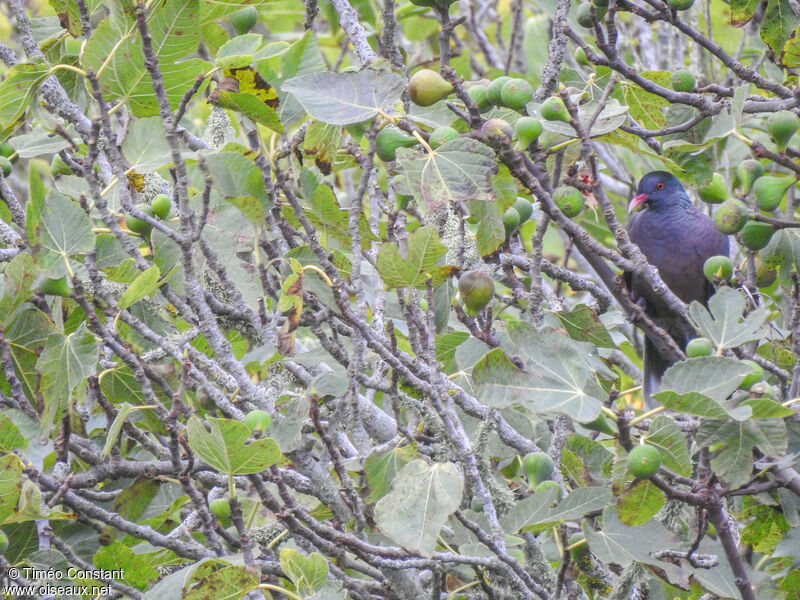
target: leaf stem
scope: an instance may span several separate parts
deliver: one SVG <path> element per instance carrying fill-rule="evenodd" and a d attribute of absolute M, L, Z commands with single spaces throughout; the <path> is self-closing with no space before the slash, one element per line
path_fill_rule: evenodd
<path fill-rule="evenodd" d="M 657 414 L 667 409 L 663 406 L 660 406 L 635 417 L 629 421 L 628 425 L 631 426 L 641 421 Z"/>

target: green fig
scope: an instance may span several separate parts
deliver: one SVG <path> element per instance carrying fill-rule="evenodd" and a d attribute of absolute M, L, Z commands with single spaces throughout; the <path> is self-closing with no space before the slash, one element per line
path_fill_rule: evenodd
<path fill-rule="evenodd" d="M 494 293 L 494 284 L 490 275 L 482 270 L 473 270 L 465 273 L 459 278 L 458 287 L 459 293 L 466 308 L 466 312 L 471 315 L 475 314 L 492 300 Z"/>
<path fill-rule="evenodd" d="M 70 289 L 65 276 L 58 279 L 52 279 L 48 278 L 43 280 L 38 289 L 44 294 L 65 297 L 70 297 Z"/>
<path fill-rule="evenodd" d="M 693 6 L 694 0 L 668 0 L 668 4 L 673 10 L 680 11 L 684 11 L 689 9 Z"/>
<path fill-rule="evenodd" d="M 159 219 L 163 219 L 167 218 L 171 210 L 171 200 L 167 195 L 162 193 L 154 197 L 151 202 L 151 207 L 154 213 Z"/>
<path fill-rule="evenodd" d="M 775 210 L 779 206 L 782 199 L 788 189 L 798 181 L 793 177 L 781 177 L 765 175 L 758 178 L 754 183 L 752 187 L 753 194 L 759 209 L 768 212 Z"/>
<path fill-rule="evenodd" d="M 517 211 L 520 218 L 520 223 L 523 223 L 528 220 L 532 216 L 533 210 L 533 206 L 530 201 L 524 198 L 517 198 L 517 200 L 513 203 L 512 208 Z"/>
<path fill-rule="evenodd" d="M 611 424 L 610 420 L 605 415 L 601 413 L 597 418 L 587 423 L 581 423 L 584 428 L 606 434 L 612 437 L 616 437 L 617 432 Z"/>
<path fill-rule="evenodd" d="M 585 564 L 585 561 L 590 560 L 589 553 L 590 553 L 588 545 L 584 536 L 582 533 L 575 533 L 568 538 L 567 547 L 570 548 L 570 559 L 579 565 Z"/>
<path fill-rule="evenodd" d="M 547 491 L 549 489 L 557 489 L 556 499 L 553 503 L 554 505 L 561 499 L 562 495 L 562 490 L 560 485 L 556 482 L 552 480 L 545 480 L 534 487 L 534 493 L 538 493 Z"/>
<path fill-rule="evenodd" d="M 131 231 L 139 234 L 145 236 L 149 235 L 152 229 L 152 225 L 145 221 L 131 215 L 125 217 L 125 223 L 128 229 Z M 136 207 L 139 211 L 153 217 L 154 213 L 150 205 L 141 203 L 143 204 L 137 204 Z"/>
<path fill-rule="evenodd" d="M 518 142 L 523 149 L 526 148 L 534 141 L 538 138 L 542 131 L 542 125 L 540 121 L 532 117 L 523 116 L 514 123 L 514 130 L 516 134 Z"/>
<path fill-rule="evenodd" d="M 780 111 L 770 115 L 767 120 L 766 124 L 768 132 L 776 144 L 779 151 L 784 151 L 790 139 L 797 131 L 800 126 L 800 118 L 794 113 L 790 111 Z"/>
<path fill-rule="evenodd" d="M 9 143 L 5 142 L 0 142 L 0 156 L 9 158 L 16 153 L 15 149 Z"/>
<path fill-rule="evenodd" d="M 740 238 L 744 246 L 751 250 L 755 251 L 763 249 L 768 245 L 775 230 L 774 226 L 767 223 L 749 220 L 742 229 L 740 233 Z"/>
<path fill-rule="evenodd" d="M 729 196 L 728 189 L 724 177 L 719 173 L 714 173 L 710 182 L 705 187 L 697 189 L 698 195 L 702 201 L 712 204 L 718 204 L 724 202 Z"/>
<path fill-rule="evenodd" d="M 501 99 L 504 106 L 520 111 L 532 100 L 533 94 L 533 88 L 526 80 L 518 78 L 511 78 L 502 85 L 501 92 Z"/>
<path fill-rule="evenodd" d="M 591 64 L 588 59 L 586 53 L 582 47 L 577 47 L 574 53 L 574 57 L 577 63 L 582 66 L 588 66 Z"/>
<path fill-rule="evenodd" d="M 451 127 L 447 126 L 435 129 L 430 135 L 428 142 L 431 148 L 435 149 L 447 142 L 457 139 L 460 135 L 458 131 Z"/>
<path fill-rule="evenodd" d="M 271 423 L 271 417 L 269 413 L 263 410 L 252 410 L 245 417 L 245 424 L 250 428 L 251 432 L 256 431 L 265 432 L 269 427 Z"/>
<path fill-rule="evenodd" d="M 506 234 L 511 235 L 519 226 L 521 222 L 521 214 L 512 206 L 505 211 L 502 217 Z"/>
<path fill-rule="evenodd" d="M 575 17 L 578 24 L 587 29 L 591 29 L 594 27 L 594 23 L 591 12 L 591 6 L 589 2 L 582 2 L 576 8 Z M 607 11 L 605 8 L 595 5 L 595 14 L 598 21 L 602 20 Z"/>
<path fill-rule="evenodd" d="M 60 175 L 72 175 L 72 170 L 63 160 L 60 155 L 56 154 L 53 158 L 51 162 L 50 169 L 51 175 L 54 177 Z"/>
<path fill-rule="evenodd" d="M 733 264 L 729 257 L 720 255 L 710 257 L 706 260 L 703 266 L 703 271 L 706 278 L 712 282 L 717 278 L 726 281 L 730 279 L 733 273 Z"/>
<path fill-rule="evenodd" d="M 553 96 L 544 102 L 541 107 L 541 114 L 543 118 L 552 121 L 557 121 L 570 122 L 570 116 L 563 101 L 559 97 Z"/>
<path fill-rule="evenodd" d="M 736 233 L 742 229 L 749 218 L 747 206 L 739 200 L 732 198 L 722 203 L 714 214 L 714 221 L 717 228 L 720 232 L 727 234 L 732 234 Z"/>
<path fill-rule="evenodd" d="M 407 148 L 415 146 L 418 142 L 416 138 L 405 134 L 393 127 L 384 127 L 378 134 L 375 141 L 376 153 L 381 160 L 388 162 L 395 160 L 397 149 L 402 147 Z"/>
<path fill-rule="evenodd" d="M 755 383 L 762 381 L 764 375 L 763 368 L 752 360 L 744 360 L 740 362 L 745 364 L 750 368 L 750 372 L 742 381 L 739 386 L 739 389 L 749 390 Z"/>
<path fill-rule="evenodd" d="M 689 71 L 682 69 L 674 72 L 671 78 L 671 85 L 674 90 L 680 92 L 691 92 L 695 89 L 696 83 L 694 75 Z"/>
<path fill-rule="evenodd" d="M 689 341 L 685 349 L 687 357 L 691 358 L 707 356 L 711 355 L 713 351 L 713 345 L 707 338 L 699 337 L 700 338 L 695 338 Z"/>
<path fill-rule="evenodd" d="M 741 183 L 743 193 L 748 194 L 756 180 L 764 174 L 764 169 L 759 161 L 752 159 L 747 159 L 738 165 L 737 169 L 737 173 Z"/>
<path fill-rule="evenodd" d="M 649 479 L 654 476 L 661 464 L 661 457 L 660 452 L 656 447 L 645 444 L 634 447 L 628 455 L 627 464 L 630 471 L 636 478 L 643 479 Z"/>
<path fill-rule="evenodd" d="M 540 483 L 550 478 L 554 471 L 554 464 L 552 458 L 545 452 L 538 451 L 526 454 L 523 458 L 522 463 L 523 470 L 529 482 L 529 486 L 532 490 Z"/>
<path fill-rule="evenodd" d="M 217 498 L 209 503 L 209 507 L 210 511 L 215 517 L 222 518 L 229 517 L 231 509 L 230 504 L 228 500 L 223 498 Z"/>
<path fill-rule="evenodd" d="M 4 156 L 0 156 L 0 169 L 2 172 L 3 177 L 9 177 L 12 171 L 12 163 L 8 158 Z"/>
<path fill-rule="evenodd" d="M 481 136 L 487 144 L 496 149 L 500 148 L 505 144 L 510 144 L 514 134 L 513 130 L 507 121 L 497 118 L 486 120 L 481 128 Z"/>
<path fill-rule="evenodd" d="M 247 6 L 230 14 L 229 18 L 237 35 L 243 35 L 249 32 L 255 25 L 258 21 L 259 15 L 257 9 L 252 6 Z"/>
<path fill-rule="evenodd" d="M 774 284 L 777 278 L 777 270 L 770 268 L 757 254 L 755 258 L 756 268 L 756 286 L 759 288 L 766 288 Z"/>
<path fill-rule="evenodd" d="M 502 106 L 502 88 L 505 83 L 511 79 L 509 76 L 500 76 L 492 81 L 487 88 L 487 98 L 488 102 L 495 106 Z"/>
<path fill-rule="evenodd" d="M 584 207 L 584 198 L 582 193 L 574 187 L 568 186 L 560 186 L 553 191 L 552 200 L 565 215 L 570 218 L 574 218 L 580 214 Z"/>
<path fill-rule="evenodd" d="M 487 93 L 487 87 L 482 85 L 474 85 L 466 90 L 467 93 L 480 112 L 484 112 L 493 107 L 492 103 L 488 100 Z"/>
<path fill-rule="evenodd" d="M 443 99 L 453 92 L 454 87 L 437 72 L 429 69 L 421 69 L 412 75 L 408 84 L 408 91 L 410 99 L 417 105 L 425 107 L 430 106 Z"/>

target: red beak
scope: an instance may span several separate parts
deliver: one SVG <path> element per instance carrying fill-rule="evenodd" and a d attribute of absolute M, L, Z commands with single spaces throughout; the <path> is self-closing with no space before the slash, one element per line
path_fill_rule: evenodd
<path fill-rule="evenodd" d="M 628 208 L 628 212 L 632 212 L 640 209 L 640 208 L 648 198 L 649 194 L 643 193 L 635 196 L 629 204 Z"/>

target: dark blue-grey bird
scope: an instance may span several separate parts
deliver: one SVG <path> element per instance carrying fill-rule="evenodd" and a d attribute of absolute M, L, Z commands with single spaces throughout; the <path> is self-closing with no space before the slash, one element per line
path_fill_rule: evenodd
<path fill-rule="evenodd" d="M 708 258 L 717 255 L 729 256 L 729 238 L 717 230 L 712 219 L 693 206 L 687 192 L 676 177 L 665 171 L 655 171 L 647 174 L 640 180 L 636 195 L 629 205 L 629 212 L 638 210 L 630 220 L 629 229 L 630 239 L 637 244 L 652 265 L 656 266 L 662 279 L 675 295 L 688 304 L 695 300 L 705 304 L 715 290 L 713 284 L 704 276 L 703 265 Z M 647 284 L 632 273 L 626 273 L 625 278 L 634 299 L 643 303 L 646 313 L 673 338 L 682 350 L 695 333 L 685 319 L 670 310 L 663 298 L 653 293 Z M 660 353 L 651 339 L 646 337 L 643 360 L 643 395 L 647 406 L 656 405 L 650 396 L 657 392 L 662 374 L 674 362 Z"/>

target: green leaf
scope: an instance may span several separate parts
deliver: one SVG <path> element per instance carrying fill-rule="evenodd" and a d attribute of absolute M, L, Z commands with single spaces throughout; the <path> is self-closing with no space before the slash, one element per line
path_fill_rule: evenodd
<path fill-rule="evenodd" d="M 39 85 L 45 80 L 49 72 L 49 66 L 41 60 L 15 64 L 6 71 L 5 78 L 0 84 L 0 129 L 9 128 L 22 116 L 37 93 Z"/>
<path fill-rule="evenodd" d="M 223 90 L 219 90 L 218 97 L 216 102 L 217 106 L 239 112 L 253 121 L 261 124 L 269 128 L 278 133 L 283 133 L 284 129 L 277 112 L 253 94 L 249 93 L 237 93 Z"/>
<path fill-rule="evenodd" d="M 0 323 L 7 326 L 11 318 L 15 315 L 17 310 L 31 295 L 30 288 L 34 280 L 36 269 L 33 258 L 28 253 L 22 252 L 13 258 L 6 266 L 4 273 L 3 295 L 0 299 Z"/>
<path fill-rule="evenodd" d="M 48 277 L 57 278 L 67 275 L 71 277 L 70 255 L 89 253 L 94 248 L 95 240 L 89 216 L 77 204 L 61 194 L 51 190 L 43 209 L 39 226 L 39 237 L 42 246 L 40 268 L 48 273 Z"/>
<path fill-rule="evenodd" d="M 251 196 L 266 202 L 267 198 L 260 170 L 250 158 L 238 152 L 227 151 L 212 154 L 207 157 L 207 163 L 213 179 L 213 188 L 226 198 L 234 198 L 240 196 Z"/>
<path fill-rule="evenodd" d="M 157 569 L 148 560 L 145 556 L 141 556 L 119 541 L 112 541 L 109 545 L 101 546 L 95 554 L 93 558 L 94 565 L 99 569 L 111 570 L 118 569 L 124 573 L 124 582 L 138 589 L 143 590 L 147 587 L 149 583 L 158 579 L 160 575 Z"/>
<path fill-rule="evenodd" d="M 181 600 L 237 600 L 247 596 L 249 592 L 257 588 L 259 584 L 259 578 L 244 566 L 227 566 L 213 572 L 202 580 L 199 584 L 180 595 Z"/>
<path fill-rule="evenodd" d="M 555 313 L 564 328 L 570 337 L 576 340 L 590 342 L 599 347 L 614 348 L 616 347 L 609 333 L 598 317 L 594 310 L 583 304 L 579 304 L 570 311 L 562 311 Z"/>
<path fill-rule="evenodd" d="M 663 415 L 656 415 L 652 421 L 647 436 L 647 443 L 659 449 L 663 466 L 677 474 L 686 477 L 691 476 L 692 468 L 685 436 L 671 417 Z"/>
<path fill-rule="evenodd" d="M 135 407 L 128 403 L 125 402 L 120 405 L 119 410 L 113 422 L 107 431 L 106 438 L 101 457 L 106 458 L 117 441 L 120 432 L 129 414 L 135 410 Z"/>
<path fill-rule="evenodd" d="M 279 556 L 281 569 L 294 584 L 297 590 L 310 592 L 324 585 L 328 577 L 329 569 L 328 563 L 322 555 L 313 551 L 308 557 L 304 556 L 292 548 L 282 548 Z"/>
<path fill-rule="evenodd" d="M 542 522 L 550 522 L 571 520 L 581 518 L 587 513 L 604 509 L 608 505 L 613 502 L 613 496 L 611 490 L 605 487 L 581 487 L 570 492 L 568 496 L 549 512 Z"/>
<path fill-rule="evenodd" d="M 559 413 L 564 414 L 580 422 L 590 422 L 600 414 L 601 401 L 586 391 L 589 381 L 593 378 L 595 369 L 586 357 L 591 352 L 590 345 L 573 341 L 555 330 L 547 328 L 538 330 L 528 323 L 509 321 L 507 325 L 511 346 L 508 353 L 519 356 L 525 365 L 525 369 L 518 369 L 509 359 L 503 349 L 495 348 L 488 353 L 473 367 L 473 377 L 477 387 L 478 399 L 493 407 L 521 406 L 533 412 L 545 414 Z"/>
<path fill-rule="evenodd" d="M 785 44 L 792 32 L 796 29 L 800 22 L 793 12 L 788 0 L 768 0 L 767 7 L 759 29 L 759 33 L 762 40 L 769 48 L 774 56 L 778 59 Z"/>
<path fill-rule="evenodd" d="M 276 463 L 281 457 L 280 451 L 274 440 L 268 438 L 256 440 L 249 444 L 245 443 L 250 435 L 249 428 L 242 422 L 227 419 L 206 418 L 210 431 L 207 431 L 200 419 L 192 416 L 187 425 L 188 440 L 191 448 L 196 454 L 211 466 L 221 472 L 230 475 L 241 475 L 261 472 Z"/>
<path fill-rule="evenodd" d="M 319 121 L 337 125 L 344 125 L 361 122 L 373 118 L 383 109 L 391 106 L 398 102 L 404 87 L 402 78 L 396 74 L 367 68 L 361 71 L 337 73 L 326 71 L 298 76 L 283 82 L 281 89 L 293 95 L 311 117 Z"/>
<path fill-rule="evenodd" d="M 767 247 L 760 251 L 761 258 L 768 267 L 773 268 L 780 267 L 781 282 L 788 282 L 792 270 L 800 271 L 800 230 L 793 228 L 778 229 L 773 235 Z"/>
<path fill-rule="evenodd" d="M 311 209 L 304 211 L 308 219 L 323 237 L 329 235 L 349 247 L 352 240 L 349 230 L 349 212 L 341 208 L 334 192 L 328 185 L 320 184 L 314 190 L 310 199 Z M 371 231 L 365 216 L 361 214 L 358 227 L 362 238 L 362 248 L 368 249 L 371 241 L 379 240 Z M 289 217 L 294 219 L 294 214 Z"/>
<path fill-rule="evenodd" d="M 25 479 L 22 483 L 17 504 L 13 514 L 0 521 L 0 525 L 44 519 L 53 520 L 59 520 L 74 519 L 75 515 L 70 513 L 66 513 L 48 508 L 42 501 L 42 493 L 38 486 L 29 479 Z"/>
<path fill-rule="evenodd" d="M 143 298 L 152 294 L 157 290 L 160 273 L 158 266 L 154 265 L 139 274 L 136 278 L 123 293 L 118 302 L 118 309 L 123 310 Z"/>
<path fill-rule="evenodd" d="M 761 419 L 766 418 L 783 418 L 795 414 L 796 410 L 791 409 L 770 398 L 764 397 L 758 398 L 750 398 L 742 402 L 742 404 L 751 408 L 752 412 L 751 418 Z"/>
<path fill-rule="evenodd" d="M 215 61 L 217 65 L 223 68 L 240 68 L 250 65 L 253 61 L 253 57 L 259 49 L 263 43 L 264 39 L 262 35 L 254 33 L 237 36 L 229 40 L 219 48 Z"/>
<path fill-rule="evenodd" d="M 436 358 L 439 363 L 444 363 L 444 368 L 445 372 L 450 372 L 456 369 L 454 360 L 456 351 L 458 347 L 469 339 L 470 335 L 466 332 L 457 332 L 452 332 L 436 337 Z"/>
<path fill-rule="evenodd" d="M 22 436 L 18 427 L 4 413 L 0 413 L 0 451 L 6 453 L 10 453 L 17 449 L 23 449 L 27 444 L 27 440 Z"/>
<path fill-rule="evenodd" d="M 731 13 L 730 18 L 730 24 L 736 27 L 741 27 L 748 23 L 753 17 L 759 2 L 758 0 L 731 0 L 730 5 L 730 9 Z"/>
<path fill-rule="evenodd" d="M 55 135 L 50 131 L 40 126 L 35 126 L 32 132 L 23 135 L 19 135 L 13 138 L 13 146 L 20 158 L 29 158 L 43 155 L 56 153 L 70 146 L 69 142 L 59 135 Z M 66 131 L 67 135 L 74 135 L 74 131 L 71 127 Z"/>
<path fill-rule="evenodd" d="M 665 494 L 648 480 L 639 480 L 634 483 L 621 494 L 616 505 L 616 510 L 620 520 L 624 524 L 630 526 L 643 525 L 659 512 L 666 500 Z"/>
<path fill-rule="evenodd" d="M 549 517 L 553 503 L 557 500 L 559 491 L 554 488 L 547 488 L 524 498 L 520 501 L 500 519 L 501 525 L 506 533 L 516 533 L 525 527 L 550 522 Z"/>
<path fill-rule="evenodd" d="M 453 267 L 436 266 L 437 261 L 446 254 L 447 249 L 441 242 L 433 226 L 425 226 L 414 231 L 407 239 L 407 254 L 405 258 L 401 256 L 400 251 L 395 244 L 388 242 L 383 243 L 378 251 L 377 268 L 386 286 L 393 288 L 402 287 L 424 287 L 429 278 L 433 280 L 433 286 L 437 285 L 446 279 Z"/>
<path fill-rule="evenodd" d="M 685 394 L 691 392 L 697 392 L 717 401 L 722 401 L 732 393 L 750 371 L 746 365 L 735 359 L 713 356 L 692 358 L 675 364 L 666 371 L 662 380 L 662 389 L 671 390 L 679 394 Z"/>
<path fill-rule="evenodd" d="M 489 202 L 478 200 L 469 200 L 468 204 L 470 215 L 478 221 L 475 235 L 475 239 L 478 252 L 482 256 L 486 256 L 494 252 L 505 240 L 505 230 L 502 219 L 500 202 Z"/>
<path fill-rule="evenodd" d="M 167 142 L 160 116 L 155 116 L 133 120 L 123 143 L 122 152 L 134 171 L 138 173 L 145 173 L 154 171 L 172 162 L 171 152 Z"/>
<path fill-rule="evenodd" d="M 330 174 L 336 157 L 336 153 L 340 144 L 342 137 L 342 127 L 315 121 L 307 128 L 303 143 L 303 150 L 305 154 L 313 157 L 316 165 L 324 175 Z"/>
<path fill-rule="evenodd" d="M 412 446 L 404 446 L 399 448 L 395 448 L 382 454 L 371 454 L 365 459 L 364 470 L 370 490 L 370 495 L 366 498 L 366 503 L 372 503 L 383 497 L 389 490 L 396 473 L 417 454 L 416 449 Z"/>
<path fill-rule="evenodd" d="M 456 466 L 451 463 L 438 463 L 430 466 L 424 460 L 414 460 L 403 467 L 397 474 L 392 483 L 392 491 L 380 500 L 375 507 L 375 520 L 381 531 L 399 545 L 409 550 L 414 550 L 425 556 L 430 556 L 436 547 L 438 536 L 449 515 L 455 511 L 461 503 L 463 483 Z"/>
<path fill-rule="evenodd" d="M 590 137 L 596 137 L 605 135 L 619 128 L 628 119 L 628 108 L 612 97 L 606 103 L 603 109 L 597 118 L 591 130 Z M 542 119 L 542 124 L 545 131 L 549 131 L 573 138 L 577 137 L 575 130 L 570 124 L 564 122 L 547 120 Z M 579 120 L 585 129 L 599 107 L 599 102 L 589 102 L 580 106 L 578 110 Z M 540 105 L 530 104 L 528 108 L 530 115 L 539 118 Z"/>
<path fill-rule="evenodd" d="M 738 347 L 745 343 L 756 340 L 767 334 L 769 327 L 764 325 L 768 312 L 766 308 L 762 306 L 752 311 L 743 319 L 742 315 L 745 309 L 745 297 L 739 291 L 726 287 L 721 289 L 709 299 L 707 309 L 700 303 L 694 300 L 689 308 L 689 318 L 701 334 L 712 341 L 716 346 L 728 349 Z"/>
<path fill-rule="evenodd" d="M 16 508 L 20 494 L 22 474 L 24 466 L 19 457 L 13 454 L 9 454 L 4 456 L 0 457 L 0 523 L 4 522 L 12 517 Z"/>
<path fill-rule="evenodd" d="M 98 346 L 93 335 L 86 329 L 86 323 L 82 322 L 76 330 L 68 335 L 58 332 L 51 334 L 47 339 L 43 350 L 36 363 L 36 370 L 41 374 L 40 389 L 45 406 L 41 422 L 47 427 L 58 419 L 68 403 L 73 390 L 89 376 L 94 374 L 97 366 Z"/>
<path fill-rule="evenodd" d="M 668 101 L 661 97 L 646 91 L 637 85 L 632 83 L 622 85 L 622 93 L 630 114 L 641 126 L 647 129 L 660 129 L 665 125 L 666 119 L 663 109 L 669 105 Z M 644 71 L 640 75 L 662 87 L 670 88 L 671 73 L 666 71 Z"/>
<path fill-rule="evenodd" d="M 432 208 L 447 202 L 492 201 L 496 199 L 492 184 L 492 176 L 498 171 L 494 151 L 487 146 L 471 138 L 461 137 L 444 144 L 431 153 L 419 153 L 411 149 L 401 148 L 397 150 L 397 167 L 398 173 L 392 180 L 399 193 L 413 196 L 422 205 Z"/>

